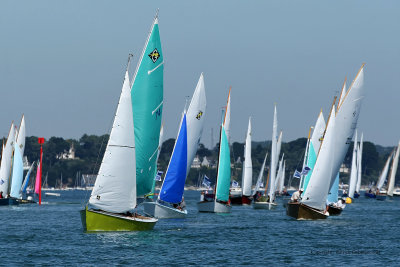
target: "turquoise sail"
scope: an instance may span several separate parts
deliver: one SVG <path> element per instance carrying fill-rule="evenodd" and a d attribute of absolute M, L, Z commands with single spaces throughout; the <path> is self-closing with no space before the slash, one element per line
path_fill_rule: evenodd
<path fill-rule="evenodd" d="M 222 125 L 221 130 L 221 135 L 220 150 L 218 166 L 217 182 L 216 195 L 216 199 L 218 200 L 227 202 L 229 199 L 229 194 L 231 175 L 230 150 L 228 140 L 226 134 L 225 129 Z"/>
<path fill-rule="evenodd" d="M 186 178 L 187 158 L 187 133 L 186 114 L 184 114 L 181 125 L 178 137 L 177 137 L 170 161 L 164 180 L 160 193 L 159 198 L 163 201 L 171 203 L 177 203 L 181 202 L 184 191 L 184 187 Z"/>
<path fill-rule="evenodd" d="M 12 169 L 12 176 L 10 196 L 14 198 L 19 198 L 20 196 L 20 190 L 22 185 L 23 179 L 23 160 L 20 148 L 18 147 L 17 142 L 15 142 L 14 147 L 14 153 Z"/>
<path fill-rule="evenodd" d="M 142 196 L 151 192 L 153 183 L 159 142 L 160 131 L 162 118 L 163 98 L 163 64 L 164 64 L 159 33 L 158 18 L 156 18 L 153 24 L 133 79 L 131 93 L 136 152 L 136 173 L 137 195 Z"/>
<path fill-rule="evenodd" d="M 307 162 L 306 165 L 311 169 L 308 173 L 304 179 L 303 190 L 303 196 L 305 192 L 311 177 L 316 161 L 317 156 L 311 141 L 309 144 L 309 150 L 307 158 Z"/>
<path fill-rule="evenodd" d="M 334 182 L 332 186 L 328 195 L 327 200 L 330 203 L 336 203 L 338 200 L 339 181 L 339 172 L 338 172 Z"/>

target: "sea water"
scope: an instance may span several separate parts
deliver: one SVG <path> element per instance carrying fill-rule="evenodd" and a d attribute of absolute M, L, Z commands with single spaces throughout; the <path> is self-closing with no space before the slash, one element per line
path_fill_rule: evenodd
<path fill-rule="evenodd" d="M 46 266 L 71 265 L 106 266 L 110 265 L 167 266 L 213 265 L 211 266 L 295 265 L 318 266 L 322 263 L 341 266 L 348 264 L 372 265 L 379 264 L 394 265 L 398 263 L 400 233 L 399 229 L 400 213 L 400 198 L 379 201 L 361 196 L 345 209 L 341 215 L 324 220 L 310 221 L 297 221 L 287 216 L 282 203 L 287 200 L 278 199 L 279 206 L 274 210 L 255 210 L 250 206 L 233 206 L 231 214 L 198 213 L 196 204 L 201 193 L 194 191 L 185 191 L 188 214 L 187 219 L 171 220 L 159 220 L 153 231 L 137 232 L 83 233 L 79 212 L 88 196 L 87 191 L 75 191 L 56 191 L 62 195 L 54 198 L 44 197 L 42 206 L 31 204 L 15 206 L 0 206 L 0 265 L 42 265 Z"/>

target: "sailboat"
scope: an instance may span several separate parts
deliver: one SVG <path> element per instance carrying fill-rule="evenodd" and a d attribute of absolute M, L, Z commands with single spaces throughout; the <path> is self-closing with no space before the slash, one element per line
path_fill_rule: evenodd
<path fill-rule="evenodd" d="M 18 203 L 15 198 L 10 197 L 10 193 L 9 189 L 11 176 L 12 156 L 13 151 L 15 142 L 15 138 L 16 132 L 15 127 L 13 122 L 12 122 L 6 143 L 3 147 L 1 160 L 0 173 L 0 194 L 3 196 L 0 200 L 0 205 L 17 205 Z"/>
<path fill-rule="evenodd" d="M 363 73 L 364 65 L 363 63 L 349 89 L 341 100 L 339 101 L 337 111 L 335 108 L 336 96 L 333 103 L 323 139 L 310 180 L 304 195 L 299 202 L 288 203 L 287 208 L 287 215 L 299 219 L 326 219 L 329 215 L 326 211 L 326 200 L 330 189 L 333 185 L 351 141 L 353 137 L 356 126 L 363 97 Z"/>
<path fill-rule="evenodd" d="M 329 215 L 332 216 L 340 215 L 343 210 L 345 205 L 344 205 L 340 207 L 337 204 L 338 199 L 339 183 L 339 173 L 337 173 L 337 175 L 333 184 L 328 194 L 327 198 L 328 206 L 329 206 L 328 209 Z"/>
<path fill-rule="evenodd" d="M 35 164 L 35 162 L 33 162 L 28 171 L 24 179 L 24 181 L 21 187 L 20 192 L 20 197 L 19 202 L 22 203 L 35 203 L 37 202 L 33 201 L 32 196 L 27 196 L 26 195 L 27 193 L 27 188 L 29 184 L 31 174 Z M 26 197 L 25 200 L 24 197 L 25 195 Z"/>
<path fill-rule="evenodd" d="M 398 165 L 400 150 L 400 141 L 399 143 L 395 151 L 396 151 L 393 158 L 390 174 L 387 189 L 387 195 L 391 197 L 393 197 L 393 193 L 394 189 L 395 179 Z"/>
<path fill-rule="evenodd" d="M 390 163 L 393 158 L 395 151 L 394 149 L 389 156 L 379 177 L 376 188 L 375 195 L 377 200 L 385 200 L 386 198 L 386 191 L 382 190 L 384 184 L 387 178 L 388 173 L 389 171 L 389 167 Z"/>
<path fill-rule="evenodd" d="M 201 74 L 187 111 L 186 106 L 181 119 L 180 126 L 172 154 L 160 192 L 157 201 L 153 202 L 143 202 L 145 214 L 158 218 L 184 218 L 187 214 L 183 198 L 185 181 L 198 148 L 203 128 L 206 105 L 206 99 L 203 74 Z"/>
<path fill-rule="evenodd" d="M 354 199 L 354 194 L 356 189 L 358 172 L 357 159 L 358 158 L 357 156 L 359 152 L 357 149 L 358 148 L 357 135 L 357 130 L 356 130 L 354 143 L 352 157 L 352 162 L 350 176 L 349 187 L 348 196 L 350 199 Z"/>
<path fill-rule="evenodd" d="M 229 90 L 228 99 L 224 119 L 221 124 L 220 131 L 220 140 L 219 155 L 217 175 L 217 179 L 216 184 L 215 193 L 212 197 L 212 201 L 206 201 L 209 200 L 205 197 L 203 201 L 198 202 L 198 208 L 199 212 L 231 213 L 231 206 L 229 202 L 229 194 L 231 175 L 230 149 L 229 145 L 230 133 L 230 94 L 231 90 Z"/>
<path fill-rule="evenodd" d="M 154 20 L 135 74 L 131 90 L 128 72 L 129 60 L 120 98 L 109 139 L 100 169 L 88 204 L 85 209 L 81 211 L 81 217 L 84 230 L 89 231 L 125 231 L 152 230 L 158 219 L 139 215 L 134 212 L 137 202 L 137 197 L 151 191 L 153 179 L 152 175 L 158 147 L 161 122 L 161 114 L 163 99 L 163 59 L 161 49 L 158 24 L 158 15 Z"/>
<path fill-rule="evenodd" d="M 242 184 L 241 193 L 233 195 L 231 193 L 230 199 L 232 204 L 245 205 L 250 205 L 252 201 L 251 186 L 252 188 L 252 170 L 251 147 L 251 116 L 249 119 L 247 132 L 244 150 L 244 159 L 242 173 Z"/>
<path fill-rule="evenodd" d="M 17 132 L 16 142 L 14 144 L 14 150 L 12 166 L 12 171 L 10 193 L 10 197 L 17 199 L 18 202 L 21 202 L 22 196 L 20 191 L 22 186 L 23 180 L 23 156 L 25 145 L 25 123 L 24 116 L 22 116 L 21 123 L 18 131 Z"/>
<path fill-rule="evenodd" d="M 277 162 L 279 154 L 278 155 L 280 148 L 280 144 L 278 147 L 278 142 L 280 138 L 277 135 L 278 122 L 277 121 L 277 110 L 275 104 L 274 109 L 273 129 L 272 134 L 271 153 L 270 168 L 268 178 L 265 190 L 269 189 L 268 190 L 268 196 L 266 191 L 264 197 L 260 197 L 254 200 L 254 208 L 258 208 L 271 209 L 276 207 L 277 205 L 275 202 L 275 189 L 276 191 L 275 184 L 276 174 Z"/>
<path fill-rule="evenodd" d="M 358 198 L 360 195 L 361 182 L 362 172 L 362 159 L 363 141 L 363 132 L 361 135 L 360 143 L 357 150 L 358 151 L 357 156 L 357 180 L 356 189 L 354 194 L 354 198 Z"/>
<path fill-rule="evenodd" d="M 263 183 L 263 176 L 265 168 L 266 162 L 268 156 L 268 152 L 267 152 L 263 161 L 255 187 L 252 194 L 253 196 L 253 208 L 256 209 L 263 209 L 268 208 L 268 205 L 266 203 L 266 197 L 261 195 L 260 188 L 262 187 Z M 267 187 L 265 189 L 265 193 L 264 193 L 266 196 L 266 191 Z M 267 178 L 268 180 L 268 175 Z"/>

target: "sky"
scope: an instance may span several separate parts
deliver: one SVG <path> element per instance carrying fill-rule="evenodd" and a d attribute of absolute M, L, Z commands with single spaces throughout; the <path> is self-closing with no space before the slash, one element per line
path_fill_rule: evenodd
<path fill-rule="evenodd" d="M 334 96 L 338 94 L 346 76 L 349 86 L 362 64 L 366 62 L 364 74 L 365 95 L 357 128 L 364 133 L 364 140 L 387 146 L 396 145 L 400 138 L 399 108 L 400 60 L 400 1 L 394 0 L 381 1 L 367 0 L 308 1 L 267 0 L 261 1 L 216 0 L 196 1 L 181 0 L 139 1 L 69 1 L 51 0 L 25 1 L 3 0 L 0 4 L 0 136 L 7 136 L 11 121 L 19 123 L 23 113 L 26 118 L 27 136 L 78 138 L 85 134 L 99 134 L 109 133 L 122 85 L 128 54 L 133 52 L 134 60 L 130 70 L 132 76 L 156 11 L 159 7 L 159 23 L 164 61 L 164 114 L 165 138 L 175 138 L 182 111 L 187 97 L 192 95 L 201 72 L 204 73 L 207 98 L 206 120 L 201 142 L 210 147 L 212 128 L 214 145 L 217 141 L 222 108 L 226 103 L 229 87 L 232 86 L 231 101 L 231 141 L 244 142 L 249 116 L 252 117 L 252 136 L 254 141 L 270 140 L 272 133 L 273 107 L 276 102 L 278 113 L 278 128 L 283 131 L 283 142 L 307 136 L 309 127 L 314 124 L 322 107 L 326 119 Z"/>

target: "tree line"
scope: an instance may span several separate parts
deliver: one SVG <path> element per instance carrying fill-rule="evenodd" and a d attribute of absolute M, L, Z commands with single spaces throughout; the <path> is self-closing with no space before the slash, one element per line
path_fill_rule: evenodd
<path fill-rule="evenodd" d="M 67 186 L 73 186 L 77 178 L 77 173 L 84 174 L 96 174 L 100 166 L 107 143 L 109 135 L 100 135 L 102 136 L 84 134 L 80 139 L 64 139 L 60 137 L 52 137 L 45 141 L 43 148 L 43 175 L 48 175 L 48 186 L 55 186 L 60 178 L 63 177 L 63 184 Z M 364 142 L 363 146 L 362 165 L 362 184 L 366 185 L 377 181 L 379 175 L 393 147 L 384 147 L 368 142 Z M 299 179 L 292 179 L 293 173 L 295 169 L 301 171 L 306 143 L 306 138 L 301 138 L 288 142 L 282 143 L 281 152 L 285 154 L 286 165 L 285 186 L 289 181 L 294 186 L 298 185 Z M 253 185 L 256 181 L 266 153 L 270 151 L 271 141 L 265 141 L 263 142 L 252 142 Z M 231 146 L 232 179 L 241 182 L 242 168 L 242 164 L 237 158 L 243 160 L 244 150 L 244 143 L 233 142 Z M 218 170 L 215 168 L 203 166 L 199 168 L 192 168 L 187 179 L 187 185 L 197 185 L 205 174 L 214 182 Z M 169 139 L 163 142 L 158 163 L 158 169 L 165 172 L 174 146 L 175 139 Z M 40 147 L 38 143 L 38 138 L 34 136 L 26 137 L 25 155 L 30 163 L 39 159 Z M 218 157 L 218 144 L 210 150 L 200 143 L 197 153 L 198 158 L 202 161 L 205 156 L 212 163 L 217 163 Z M 344 161 L 344 164 L 350 168 L 353 146 L 353 142 L 350 146 Z M 60 156 L 67 153 L 70 149 L 72 145 L 75 150 L 75 159 L 65 159 Z M 344 183 L 348 183 L 349 173 L 341 173 L 340 178 Z M 267 161 L 267 167 L 269 160 L 269 155 Z M 400 175 L 398 171 L 397 178 Z"/>

